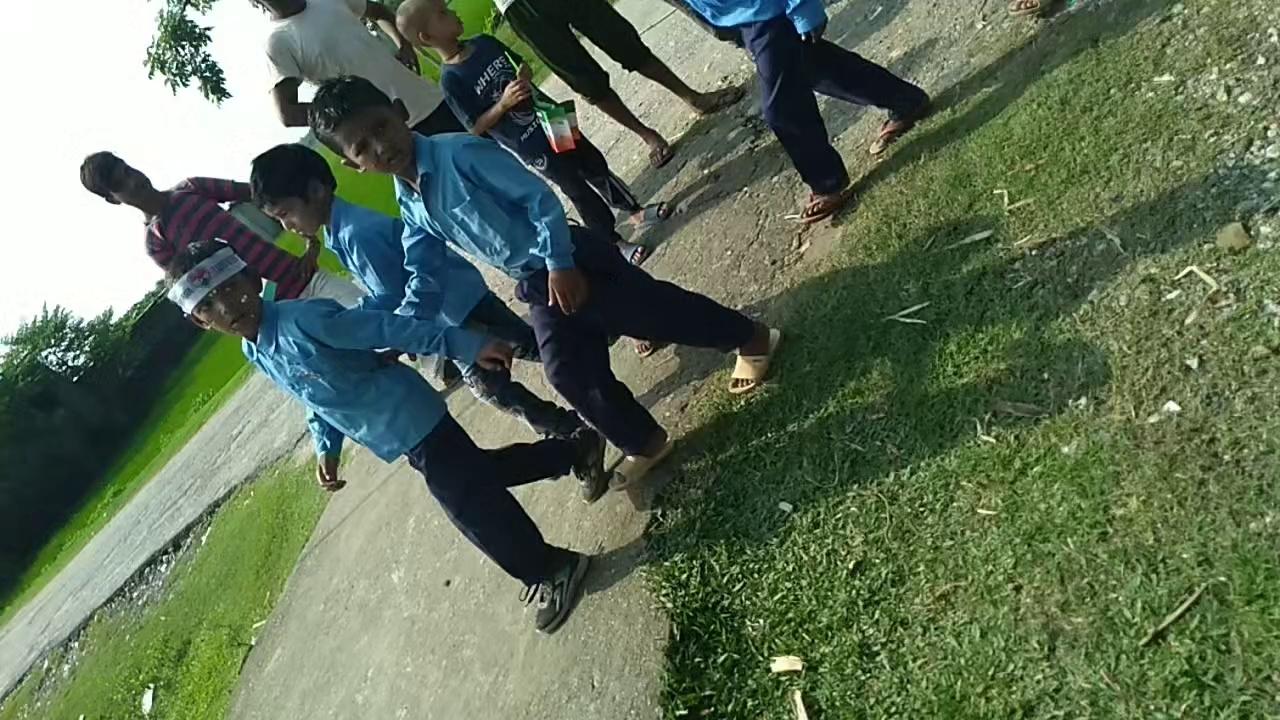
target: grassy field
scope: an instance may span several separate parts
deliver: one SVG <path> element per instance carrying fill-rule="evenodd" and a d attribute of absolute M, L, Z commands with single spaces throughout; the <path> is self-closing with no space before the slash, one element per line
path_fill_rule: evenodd
<path fill-rule="evenodd" d="M 777 299 L 775 317 L 790 334 L 773 387 L 742 403 L 713 390 L 692 407 L 702 425 L 685 446 L 686 463 L 654 528 L 654 585 L 672 621 L 664 696 L 665 717 L 792 718 L 785 693 L 801 688 L 814 718 L 1280 718 L 1280 552 L 1278 316 L 1280 253 L 1262 246 L 1234 255 L 1213 245 L 1217 229 L 1234 220 L 1275 228 L 1275 160 L 1260 161 L 1277 140 L 1280 49 L 1264 30 L 1277 24 L 1271 0 L 1173 3 L 1132 0 L 1065 17 L 938 98 L 941 111 L 866 175 L 829 268 Z M 806 672 L 786 679 L 768 674 L 770 656 L 802 655 Z M 1166 631 L 1147 638 L 1168 614 L 1202 588 L 1198 602 Z M 1193 264 L 1222 286 L 1215 294 L 1194 274 L 1177 276 Z M 881 320 L 915 305 L 921 324 Z"/>
<path fill-rule="evenodd" d="M 0 708 L 0 720 L 58 720 L 140 718 L 140 700 L 147 686 L 154 685 L 155 706 L 151 718 L 212 719 L 224 717 L 242 663 L 250 648 L 259 622 L 268 617 L 328 497 L 315 486 L 308 466 L 279 466 L 234 493 L 214 517 L 207 536 L 180 559 L 157 600 L 145 608 L 117 607 L 97 615 L 82 635 L 80 646 L 88 649 L 65 677 L 59 668 L 63 659 L 55 656 L 44 671 L 34 672 Z"/>
<path fill-rule="evenodd" d="M 199 339 L 180 366 L 174 369 L 163 393 L 135 434 L 135 438 L 103 476 L 98 489 L 47 544 L 9 595 L 0 601 L 0 624 L 4 623 L 22 604 L 40 590 L 146 483 L 199 429 L 242 384 L 250 372 L 236 339 L 207 335 Z"/>

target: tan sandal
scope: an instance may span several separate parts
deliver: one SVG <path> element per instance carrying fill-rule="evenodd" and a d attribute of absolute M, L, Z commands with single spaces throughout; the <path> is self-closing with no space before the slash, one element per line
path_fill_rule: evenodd
<path fill-rule="evenodd" d="M 780 343 L 782 335 L 779 329 L 769 328 L 769 349 L 766 355 L 746 356 L 738 355 L 729 388 L 730 394 L 744 394 L 755 390 L 762 384 L 768 373 L 772 359 Z M 749 381 L 740 385 L 735 383 L 742 380 Z"/>
<path fill-rule="evenodd" d="M 1011 15 L 1016 17 L 1029 16 L 1038 16 L 1044 11 L 1046 3 L 1041 2 L 1041 0 L 1013 0 L 1009 5 L 1008 10 Z"/>
<path fill-rule="evenodd" d="M 650 471 L 668 457 L 676 446 L 676 441 L 669 437 L 666 442 L 655 456 L 627 456 L 616 468 L 610 484 L 611 490 L 622 490 L 644 478 Z"/>

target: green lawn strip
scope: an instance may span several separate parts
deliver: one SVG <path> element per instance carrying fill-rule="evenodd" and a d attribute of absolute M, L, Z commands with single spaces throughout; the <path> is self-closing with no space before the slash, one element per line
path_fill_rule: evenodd
<path fill-rule="evenodd" d="M 257 631 L 253 626 L 269 616 L 328 498 L 314 486 L 310 466 L 281 464 L 235 492 L 214 515 L 207 537 L 180 559 L 159 599 L 145 608 L 110 608 L 97 615 L 79 639 L 84 652 L 68 676 L 62 678 L 57 656 L 49 666 L 52 670 L 31 675 L 0 709 L 0 720 L 104 718 L 140 718 L 140 699 L 148 685 L 155 685 L 155 706 L 151 718 L 219 719 L 225 716 L 240 669 Z"/>
<path fill-rule="evenodd" d="M 164 465 L 242 385 L 250 373 L 237 340 L 209 335 L 200 338 L 179 367 L 175 368 L 163 393 L 136 432 L 135 438 L 103 476 L 97 491 L 71 517 L 63 528 L 51 538 L 4 602 L 0 618 L 0 626 L 66 565 L 84 546 Z"/>
<path fill-rule="evenodd" d="M 1251 107 L 1216 105 L 1195 95 L 1211 68 L 1254 64 L 1246 37 L 1262 26 L 1265 1 L 1186 3 L 1186 14 L 1169 20 L 1167 2 L 1117 2 L 1068 18 L 962 86 L 957 100 L 905 141 L 870 176 L 830 267 L 776 299 L 775 315 L 791 337 L 777 367 L 777 383 L 743 402 L 709 391 L 690 407 L 700 426 L 684 444 L 682 472 L 652 529 L 653 585 L 672 622 L 663 699 L 665 717 L 789 718 L 785 692 L 801 687 L 814 718 L 1265 717 L 1280 709 L 1280 607 L 1280 510 L 1277 506 L 1277 330 L 1262 310 L 1280 266 L 1277 254 L 1256 250 L 1235 256 L 1205 245 L 1265 178 L 1246 166 L 1215 174 L 1225 147 L 1205 135 L 1237 137 L 1239 147 L 1264 137 L 1272 96 Z M 1188 264 L 1210 271 L 1236 300 L 1224 308 L 1201 303 L 1207 288 L 1194 278 L 1173 279 Z M 1190 593 L 1208 583 L 1200 602 L 1164 635 L 1143 648 L 1138 642 Z M 802 677 L 771 677 L 767 660 L 779 654 L 800 654 L 809 665 Z M 925 301 L 920 326 L 880 319 Z M 995 189 L 1033 202 L 1006 213 Z M 1182 406 L 1179 414 L 1159 414 L 1168 399 Z"/>

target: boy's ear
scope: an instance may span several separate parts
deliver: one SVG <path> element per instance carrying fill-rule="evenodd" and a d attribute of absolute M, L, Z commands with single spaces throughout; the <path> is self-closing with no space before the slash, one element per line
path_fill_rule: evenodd
<path fill-rule="evenodd" d="M 307 197 L 303 199 L 309 202 L 314 202 L 325 198 L 328 193 L 328 188 L 318 180 L 313 179 L 308 181 L 307 190 Z"/>
<path fill-rule="evenodd" d="M 398 117 L 403 121 L 407 123 L 410 116 L 406 106 L 401 100 L 397 98 L 393 102 L 393 107 Z"/>

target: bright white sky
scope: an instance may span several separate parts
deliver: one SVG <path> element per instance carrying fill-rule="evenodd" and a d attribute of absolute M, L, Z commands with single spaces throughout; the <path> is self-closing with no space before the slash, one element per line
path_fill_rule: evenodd
<path fill-rule="evenodd" d="M 99 149 L 111 150 L 149 175 L 157 187 L 166 187 L 193 174 L 247 179 L 250 159 L 271 145 L 299 138 L 302 132 L 281 127 L 272 109 L 263 43 L 270 21 L 247 0 L 219 0 L 204 24 L 213 26 L 213 53 L 226 74 L 232 98 L 218 108 L 190 88 L 174 96 L 159 77 L 148 81 L 143 62 L 161 0 L 70 0 L 62 3 L 6 2 L 7 17 L 0 25 L 0 85 L 4 90 L 5 170 L 0 173 L 0 206 L 4 212 L 6 252 L 0 266 L 0 337 L 9 334 L 46 304 L 60 304 L 87 318 L 109 307 L 124 311 L 153 286 L 162 273 L 144 253 L 142 215 L 131 208 L 110 205 L 82 189 L 77 173 L 83 156 Z"/>

